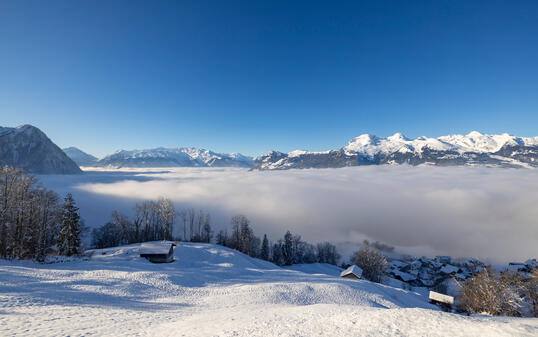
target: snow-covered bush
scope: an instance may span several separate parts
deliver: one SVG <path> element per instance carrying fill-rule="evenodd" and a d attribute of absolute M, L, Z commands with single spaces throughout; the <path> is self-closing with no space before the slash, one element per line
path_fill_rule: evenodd
<path fill-rule="evenodd" d="M 523 302 L 523 298 L 521 294 L 523 289 L 521 276 L 518 272 L 505 271 L 499 277 L 493 269 L 483 269 L 463 284 L 461 295 L 458 299 L 458 308 L 468 313 L 486 313 L 492 315 L 517 316 L 521 316 L 521 310 Z"/>
<path fill-rule="evenodd" d="M 370 281 L 380 283 L 386 275 L 388 268 L 388 263 L 386 257 L 373 248 L 368 245 L 363 245 L 363 247 L 357 252 L 353 255 L 352 261 L 363 270 L 362 276 Z"/>
<path fill-rule="evenodd" d="M 532 271 L 529 277 L 525 283 L 525 294 L 529 308 L 530 314 L 535 317 L 538 317 L 538 269 L 536 266 Z"/>

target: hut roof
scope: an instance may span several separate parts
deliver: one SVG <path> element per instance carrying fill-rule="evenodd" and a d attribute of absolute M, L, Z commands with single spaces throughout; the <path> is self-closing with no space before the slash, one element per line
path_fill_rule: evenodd
<path fill-rule="evenodd" d="M 452 296 L 447 295 L 439 293 L 432 291 L 430 291 L 429 294 L 429 299 L 435 301 L 452 305 L 454 302 L 454 297 Z"/>
<path fill-rule="evenodd" d="M 171 246 L 175 246 L 176 245 L 172 242 L 165 241 L 163 242 L 155 242 L 143 243 L 141 246 L 140 250 L 140 254 L 168 254 L 170 250 Z"/>
<path fill-rule="evenodd" d="M 361 268 L 355 265 L 353 265 L 341 272 L 340 276 L 343 277 L 348 275 L 353 274 L 358 277 L 362 277 L 362 272 L 363 272 Z"/>

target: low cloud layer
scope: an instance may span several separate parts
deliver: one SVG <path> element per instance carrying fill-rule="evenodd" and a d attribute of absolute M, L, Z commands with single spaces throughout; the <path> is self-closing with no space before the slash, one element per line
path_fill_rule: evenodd
<path fill-rule="evenodd" d="M 257 234 L 266 233 L 275 240 L 288 229 L 300 234 L 308 241 L 360 242 L 364 239 L 377 240 L 394 246 L 406 253 L 431 255 L 474 256 L 494 262 L 506 262 L 510 260 L 521 260 L 538 256 L 538 170 L 475 168 L 408 167 L 404 166 L 375 166 L 351 168 L 252 172 L 240 169 L 209 169 L 135 170 L 120 172 L 88 172 L 81 176 L 40 176 L 45 185 L 62 193 L 72 191 L 79 202 L 82 214 L 90 226 L 103 225 L 114 208 L 130 214 L 135 202 L 164 196 L 173 200 L 177 207 L 194 207 L 210 210 L 218 228 L 228 226 L 230 216 L 241 212 L 251 219 Z"/>

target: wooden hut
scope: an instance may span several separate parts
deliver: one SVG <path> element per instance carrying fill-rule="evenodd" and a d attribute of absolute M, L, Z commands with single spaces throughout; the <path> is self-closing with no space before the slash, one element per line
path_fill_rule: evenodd
<path fill-rule="evenodd" d="M 165 242 L 160 242 L 142 243 L 140 251 L 140 256 L 147 259 L 153 263 L 169 263 L 174 261 L 174 257 L 173 250 L 176 244 L 172 242 L 167 241 Z"/>
<path fill-rule="evenodd" d="M 446 311 L 450 311 L 454 303 L 454 297 L 433 291 L 429 291 L 429 298 L 431 303 L 439 305 Z"/>
<path fill-rule="evenodd" d="M 359 267 L 355 265 L 353 265 L 341 272 L 340 276 L 346 278 L 361 279 L 362 277 L 362 269 Z"/>

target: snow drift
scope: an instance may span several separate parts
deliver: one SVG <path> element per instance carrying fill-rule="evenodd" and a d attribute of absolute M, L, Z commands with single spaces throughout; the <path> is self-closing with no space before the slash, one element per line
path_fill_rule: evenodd
<path fill-rule="evenodd" d="M 321 335 L 328 336 L 355 335 L 374 335 L 381 336 L 399 334 L 410 336 L 436 335 L 531 336 L 538 331 L 538 321 L 531 319 L 469 317 L 441 312 L 428 302 L 424 295 L 360 280 L 350 280 L 324 274 L 328 270 L 331 274 L 335 267 L 321 265 L 319 273 L 300 272 L 308 267 L 300 266 L 285 269 L 219 246 L 208 244 L 181 243 L 174 252 L 176 261 L 169 264 L 153 264 L 139 257 L 140 244 L 94 251 L 90 260 L 41 265 L 26 261 L 0 261 L 0 335 L 20 336 L 35 335 L 88 335 L 117 336 L 132 335 L 155 336 L 179 335 L 194 336 L 271 336 Z"/>

